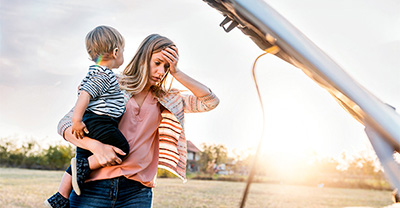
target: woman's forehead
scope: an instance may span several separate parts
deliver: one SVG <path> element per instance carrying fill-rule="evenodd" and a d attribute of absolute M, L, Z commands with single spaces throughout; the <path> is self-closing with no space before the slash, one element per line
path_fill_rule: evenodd
<path fill-rule="evenodd" d="M 161 52 L 162 51 L 154 53 L 153 53 L 151 58 L 154 59 L 159 59 L 164 60 L 164 58 Z"/>

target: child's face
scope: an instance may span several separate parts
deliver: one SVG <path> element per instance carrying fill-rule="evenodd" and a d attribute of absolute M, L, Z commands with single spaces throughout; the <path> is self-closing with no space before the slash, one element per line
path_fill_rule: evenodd
<path fill-rule="evenodd" d="M 156 53 L 153 53 L 150 61 L 150 65 L 149 84 L 152 85 L 156 85 L 157 83 L 161 81 L 161 79 L 168 68 L 169 66 L 169 64 L 162 55 L 161 51 Z"/>

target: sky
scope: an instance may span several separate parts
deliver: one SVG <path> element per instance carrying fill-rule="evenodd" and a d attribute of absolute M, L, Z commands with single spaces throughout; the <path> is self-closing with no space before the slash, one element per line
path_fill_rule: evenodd
<path fill-rule="evenodd" d="M 66 144 L 56 131 L 58 121 L 71 109 L 77 98 L 76 89 L 91 63 L 85 50 L 84 39 L 87 33 L 98 25 L 108 25 L 117 29 L 125 38 L 125 63 L 115 72 L 121 72 L 133 56 L 141 41 L 149 34 L 156 33 L 166 36 L 175 42 L 180 52 L 179 68 L 186 73 L 209 87 L 220 99 L 220 104 L 215 110 L 205 113 L 187 114 L 185 119 L 186 137 L 199 147 L 204 143 L 225 145 L 232 154 L 243 154 L 256 149 L 263 126 L 265 131 L 261 151 L 294 158 L 316 153 L 323 155 L 337 155 L 343 152 L 355 153 L 371 147 L 361 125 L 343 110 L 329 94 L 310 79 L 300 70 L 271 55 L 265 56 L 258 61 L 256 70 L 265 110 L 266 125 L 262 125 L 262 113 L 251 74 L 251 68 L 254 61 L 262 52 L 252 41 L 237 29 L 226 34 L 219 25 L 225 17 L 201 0 L 154 0 L 112 1 L 100 0 L 94 1 L 28 0 L 0 1 L 0 139 L 23 142 L 34 140 L 44 145 L 53 144 Z M 294 1 L 265 0 L 269 4 L 341 66 L 354 79 L 384 102 L 400 109 L 400 62 L 400 2 L 396 0 L 361 0 L 345 1 L 312 0 Z M 175 87 L 184 88 L 175 83 Z"/>

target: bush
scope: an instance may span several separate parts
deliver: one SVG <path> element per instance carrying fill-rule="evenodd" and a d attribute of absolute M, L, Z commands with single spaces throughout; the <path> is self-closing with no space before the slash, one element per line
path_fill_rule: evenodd
<path fill-rule="evenodd" d="M 0 142 L 0 166 L 13 167 L 25 168 L 36 169 L 43 169 L 58 170 L 65 169 L 69 164 L 71 158 L 75 155 L 75 150 L 72 146 L 68 145 L 57 145 L 51 146 L 47 149 L 43 149 L 35 142 L 29 142 L 25 144 L 20 147 L 11 142 Z"/>
<path fill-rule="evenodd" d="M 68 146 L 61 145 L 57 145 L 55 146 L 50 146 L 47 150 L 44 155 L 45 161 L 45 166 L 54 169 L 65 169 L 69 166 L 71 158 L 74 157 L 75 153 L 75 148 Z"/>
<path fill-rule="evenodd" d="M 176 176 L 172 173 L 171 172 L 161 168 L 158 168 L 157 171 L 157 177 L 162 178 L 173 178 L 178 177 Z"/>

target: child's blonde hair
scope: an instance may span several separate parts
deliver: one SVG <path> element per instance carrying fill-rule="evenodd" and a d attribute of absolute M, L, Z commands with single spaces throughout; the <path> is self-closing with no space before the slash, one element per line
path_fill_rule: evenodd
<path fill-rule="evenodd" d="M 86 37 L 86 48 L 91 60 L 97 63 L 101 60 L 109 60 L 110 56 L 114 49 L 125 46 L 124 39 L 120 33 L 115 29 L 109 26 L 98 26 L 88 33 Z"/>

